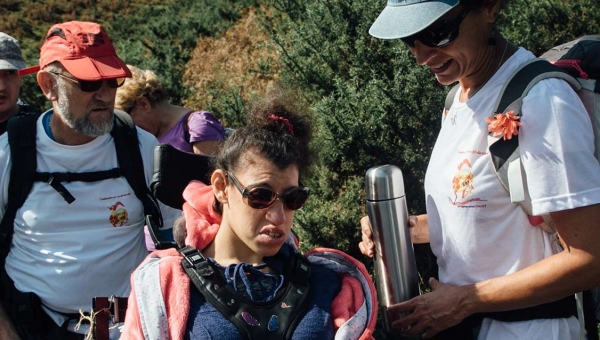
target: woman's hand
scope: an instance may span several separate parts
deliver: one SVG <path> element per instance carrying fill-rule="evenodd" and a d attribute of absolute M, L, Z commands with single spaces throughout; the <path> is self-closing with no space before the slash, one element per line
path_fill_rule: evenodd
<path fill-rule="evenodd" d="M 407 336 L 414 336 L 422 334 L 422 338 L 427 339 L 432 337 L 438 333 L 459 323 L 472 313 L 467 312 L 464 306 L 469 296 L 473 291 L 473 286 L 453 286 L 448 284 L 444 284 L 431 277 L 429 284 L 432 289 L 430 293 L 424 294 L 407 301 L 388 307 L 388 315 L 406 315 L 402 318 L 391 322 L 391 327 Z"/>
<path fill-rule="evenodd" d="M 408 222 L 411 234 L 412 244 L 429 243 L 429 233 L 428 228 L 427 217 L 426 213 L 418 216 L 413 215 L 409 217 Z M 361 227 L 362 240 L 359 244 L 359 248 L 361 253 L 369 257 L 373 257 L 375 246 L 373 242 L 372 229 L 368 216 L 363 216 L 360 221 Z"/>
<path fill-rule="evenodd" d="M 361 253 L 369 257 L 373 257 L 374 253 L 374 245 L 371 226 L 368 216 L 363 216 L 360 221 L 361 228 L 362 240 L 359 244 L 359 248 Z"/>

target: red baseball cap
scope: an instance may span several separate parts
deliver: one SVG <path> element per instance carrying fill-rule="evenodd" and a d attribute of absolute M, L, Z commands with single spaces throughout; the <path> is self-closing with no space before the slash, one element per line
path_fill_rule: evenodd
<path fill-rule="evenodd" d="M 91 81 L 132 76 L 131 72 L 126 65 L 118 56 L 107 34 L 99 24 L 90 22 L 71 21 L 52 26 L 48 32 L 40 51 L 40 65 L 42 69 L 53 62 L 59 61 L 66 70 L 78 79 Z"/>

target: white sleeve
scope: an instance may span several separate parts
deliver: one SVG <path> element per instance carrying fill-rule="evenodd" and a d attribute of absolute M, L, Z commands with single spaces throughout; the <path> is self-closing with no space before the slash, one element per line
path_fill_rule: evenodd
<path fill-rule="evenodd" d="M 577 94 L 566 82 L 559 79 L 547 79 L 535 85 L 523 101 L 521 122 L 522 126 L 519 133 L 519 144 L 523 164 L 527 177 L 527 184 L 532 200 L 532 214 L 539 215 L 600 203 L 600 166 L 594 155 L 594 139 L 591 121 Z"/>

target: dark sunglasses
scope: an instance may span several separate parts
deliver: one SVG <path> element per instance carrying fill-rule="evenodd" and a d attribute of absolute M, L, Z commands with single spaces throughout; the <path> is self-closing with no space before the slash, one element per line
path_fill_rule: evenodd
<path fill-rule="evenodd" d="M 309 196 L 309 190 L 307 187 L 301 186 L 294 187 L 287 190 L 281 195 L 269 188 L 264 186 L 250 186 L 243 188 L 242 186 L 233 174 L 227 172 L 227 176 L 231 179 L 236 188 L 238 189 L 249 206 L 255 209 L 265 209 L 274 205 L 279 198 L 282 201 L 285 207 L 290 210 L 298 210 L 305 204 Z"/>
<path fill-rule="evenodd" d="M 117 88 L 123 85 L 125 81 L 125 78 L 113 78 L 104 80 L 96 81 L 89 81 L 81 80 L 64 75 L 55 71 L 47 71 L 53 74 L 64 78 L 76 83 L 83 92 L 94 92 L 100 89 L 102 85 L 103 81 L 106 81 L 111 88 Z"/>
<path fill-rule="evenodd" d="M 412 48 L 415 48 L 415 41 L 417 40 L 429 47 L 442 47 L 447 45 L 458 37 L 459 33 L 459 28 L 461 23 L 469 12 L 469 8 L 465 8 L 460 15 L 454 18 L 435 22 L 423 30 L 413 35 L 401 39 L 405 44 Z"/>

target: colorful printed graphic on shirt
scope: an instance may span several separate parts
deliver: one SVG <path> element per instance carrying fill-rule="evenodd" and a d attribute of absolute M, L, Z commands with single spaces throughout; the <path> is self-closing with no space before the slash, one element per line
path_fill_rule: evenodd
<path fill-rule="evenodd" d="M 108 208 L 111 211 L 110 215 L 109 220 L 113 227 L 122 226 L 128 222 L 128 213 L 126 209 L 124 208 L 124 204 L 119 201 L 114 204 Z"/>
<path fill-rule="evenodd" d="M 477 197 L 473 198 L 469 197 L 473 194 L 474 186 L 474 176 L 471 171 L 472 165 L 468 159 L 464 159 L 458 166 L 458 170 L 452 180 L 452 186 L 454 197 L 448 199 L 453 205 L 461 207 L 485 207 L 485 205 L 475 203 L 485 201 Z"/>

